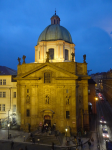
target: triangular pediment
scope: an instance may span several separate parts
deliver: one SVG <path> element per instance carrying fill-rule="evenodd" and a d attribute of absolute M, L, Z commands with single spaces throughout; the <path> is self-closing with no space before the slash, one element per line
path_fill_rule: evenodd
<path fill-rule="evenodd" d="M 76 79 L 79 77 L 65 70 L 50 63 L 45 63 L 41 65 L 40 66 L 33 69 L 28 72 L 23 74 L 24 75 L 18 76 L 17 75 L 17 79 L 39 79 L 43 76 L 40 74 L 43 74 L 45 72 L 52 72 L 54 78 L 55 77 L 57 79 L 61 78 L 59 79 L 66 78 L 72 78 Z"/>

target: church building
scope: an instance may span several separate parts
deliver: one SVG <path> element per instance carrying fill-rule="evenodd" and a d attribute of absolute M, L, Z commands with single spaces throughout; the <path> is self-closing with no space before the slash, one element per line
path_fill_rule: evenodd
<path fill-rule="evenodd" d="M 51 24 L 46 27 L 40 35 L 38 39 L 37 44 L 35 47 L 35 62 L 26 64 L 25 61 L 26 56 L 23 56 L 23 64 L 20 63 L 20 58 L 18 58 L 19 63 L 18 66 L 16 81 L 17 79 L 17 113 L 18 123 L 23 130 L 28 131 L 29 124 L 32 131 L 37 129 L 38 127 L 43 125 L 47 123 L 50 127 L 51 126 L 55 125 L 56 129 L 64 133 L 66 128 L 70 129 L 72 133 L 77 133 L 77 129 L 80 128 L 89 129 L 88 100 L 88 79 L 90 78 L 87 74 L 87 70 L 86 55 L 83 55 L 83 63 L 75 62 L 75 45 L 72 41 L 72 37 L 67 29 L 60 25 L 60 20 L 59 16 L 55 14 L 51 18 Z"/>

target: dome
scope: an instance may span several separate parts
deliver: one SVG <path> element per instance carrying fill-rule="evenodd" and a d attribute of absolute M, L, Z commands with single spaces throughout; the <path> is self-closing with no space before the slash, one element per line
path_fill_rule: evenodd
<path fill-rule="evenodd" d="M 44 41 L 50 41 L 63 40 L 69 43 L 72 43 L 72 39 L 70 34 L 68 30 L 62 26 L 61 26 L 58 24 L 52 24 L 48 26 L 44 29 L 44 30 L 40 35 L 38 39 L 37 46 L 39 42 Z"/>

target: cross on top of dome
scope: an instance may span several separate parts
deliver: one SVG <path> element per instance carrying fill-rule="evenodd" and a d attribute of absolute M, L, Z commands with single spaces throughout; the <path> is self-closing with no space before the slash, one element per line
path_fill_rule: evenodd
<path fill-rule="evenodd" d="M 59 24 L 60 26 L 60 19 L 58 15 L 56 15 L 56 11 L 55 9 L 55 13 L 51 18 L 51 24 Z"/>

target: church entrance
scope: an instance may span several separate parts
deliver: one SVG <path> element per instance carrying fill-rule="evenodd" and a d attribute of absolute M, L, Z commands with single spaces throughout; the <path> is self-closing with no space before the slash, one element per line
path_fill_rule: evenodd
<path fill-rule="evenodd" d="M 51 117 L 49 115 L 45 115 L 44 118 L 44 125 L 48 125 L 48 127 L 51 127 Z"/>

